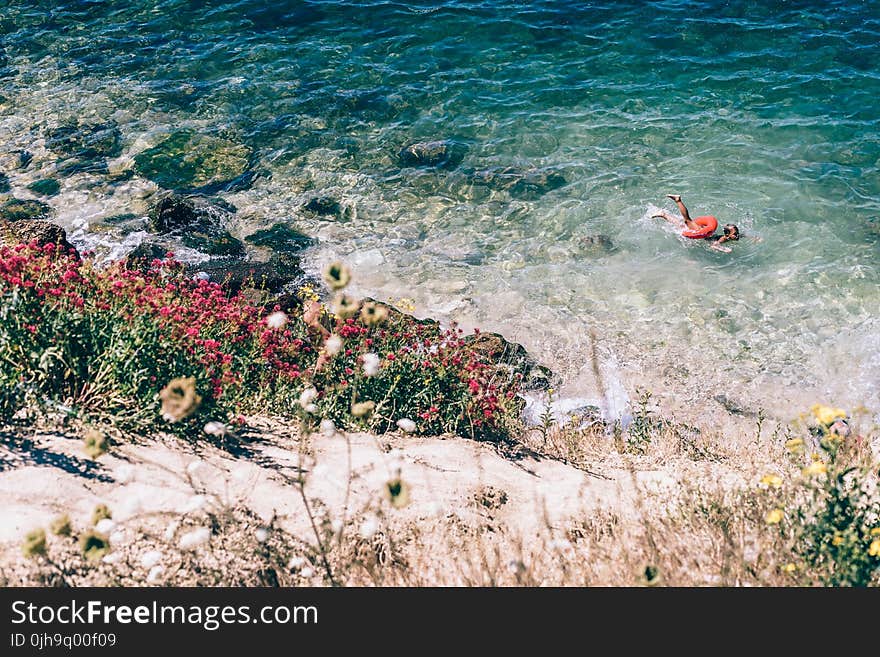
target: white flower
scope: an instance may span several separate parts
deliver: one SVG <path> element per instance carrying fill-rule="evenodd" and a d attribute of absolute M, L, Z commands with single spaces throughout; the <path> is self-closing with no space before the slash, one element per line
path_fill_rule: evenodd
<path fill-rule="evenodd" d="M 128 464 L 124 464 L 115 470 L 114 475 L 117 481 L 124 484 L 130 482 L 134 477 L 134 468 Z"/>
<path fill-rule="evenodd" d="M 399 428 L 406 433 L 411 433 L 415 431 L 417 427 L 414 421 L 410 419 L 406 418 L 401 418 L 395 423 Z"/>
<path fill-rule="evenodd" d="M 379 525 L 378 518 L 374 516 L 370 516 L 363 520 L 359 528 L 359 533 L 362 538 L 367 539 L 372 538 L 378 530 Z"/>
<path fill-rule="evenodd" d="M 151 568 L 148 574 L 147 578 L 147 582 L 152 584 L 157 582 L 164 572 L 164 567 L 160 565 L 156 565 Z"/>
<path fill-rule="evenodd" d="M 108 518 L 104 518 L 98 522 L 95 526 L 95 531 L 100 534 L 109 535 L 114 529 L 116 525 L 114 521 Z"/>
<path fill-rule="evenodd" d="M 257 541 L 261 543 L 265 542 L 269 536 L 269 532 L 266 528 L 260 527 L 255 532 L 255 536 Z"/>
<path fill-rule="evenodd" d="M 209 435 L 223 436 L 227 433 L 227 428 L 225 424 L 220 422 L 212 421 L 205 424 L 203 429 L 205 433 Z"/>
<path fill-rule="evenodd" d="M 379 371 L 380 360 L 378 355 L 374 353 L 368 353 L 363 356 L 363 366 L 364 374 L 369 377 L 375 376 Z"/>
<path fill-rule="evenodd" d="M 163 554 L 157 550 L 151 550 L 142 554 L 140 560 L 141 565 L 146 569 L 150 569 L 157 565 L 161 561 Z"/>
<path fill-rule="evenodd" d="M 341 350 L 343 346 L 343 342 L 341 337 L 333 333 L 325 342 L 325 349 L 326 353 L 330 356 L 334 356 L 338 354 Z"/>
<path fill-rule="evenodd" d="M 206 543 L 210 540 L 211 534 L 211 529 L 203 527 L 191 531 L 183 535 L 180 539 L 179 544 L 181 549 L 190 550 Z"/>
<path fill-rule="evenodd" d="M 300 556 L 296 556 L 291 558 L 288 563 L 288 568 L 291 570 L 297 570 L 303 567 L 306 563 L 306 559 Z"/>
<path fill-rule="evenodd" d="M 335 435 L 336 431 L 335 423 L 330 419 L 323 419 L 320 424 L 320 431 L 324 436 L 328 437 L 332 437 Z"/>
<path fill-rule="evenodd" d="M 266 319 L 267 327 L 271 329 L 281 329 L 285 327 L 288 321 L 287 315 L 284 312 L 278 311 L 269 315 Z"/>
<path fill-rule="evenodd" d="M 304 410 L 308 413 L 313 414 L 317 413 L 318 409 L 316 405 L 312 403 L 305 406 L 304 405 Z"/>
<path fill-rule="evenodd" d="M 193 513 L 203 508 L 207 503 L 207 497 L 204 495 L 198 494 L 191 497 L 183 507 L 183 513 Z"/>
<path fill-rule="evenodd" d="M 311 567 L 304 567 L 300 572 L 301 576 L 308 579 L 309 578 L 313 577 L 315 573 L 314 569 Z"/>
<path fill-rule="evenodd" d="M 311 404 L 313 400 L 317 397 L 318 391 L 313 387 L 306 387 L 301 393 L 299 398 L 299 402 L 301 406 L 305 407 Z"/>

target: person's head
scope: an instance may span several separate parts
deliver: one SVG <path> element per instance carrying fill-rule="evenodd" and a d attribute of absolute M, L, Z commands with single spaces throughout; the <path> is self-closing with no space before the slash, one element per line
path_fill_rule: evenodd
<path fill-rule="evenodd" d="M 733 224 L 726 224 L 723 228 L 723 233 L 724 237 L 728 240 L 738 240 L 740 237 L 740 232 L 737 226 Z"/>

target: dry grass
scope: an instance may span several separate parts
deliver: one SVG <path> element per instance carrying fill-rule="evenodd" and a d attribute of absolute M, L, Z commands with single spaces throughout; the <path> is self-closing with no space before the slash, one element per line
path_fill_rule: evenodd
<path fill-rule="evenodd" d="M 800 472 L 810 461 L 811 439 L 803 427 L 756 427 L 755 433 L 733 439 L 663 420 L 651 412 L 638 436 L 596 426 L 583 429 L 555 427 L 527 432 L 515 448 L 564 460 L 586 471 L 621 473 L 635 482 L 640 472 L 662 469 L 684 473 L 680 487 L 665 496 L 638 494 L 633 505 L 602 509 L 555 526 L 548 521 L 539 533 L 525 537 L 509 529 L 495 511 L 505 503 L 503 490 L 483 486 L 471 499 L 473 513 L 456 513 L 405 521 L 386 504 L 370 504 L 358 509 L 349 508 L 335 519 L 314 500 L 310 507 L 312 534 L 306 541 L 260 520 L 245 508 L 212 506 L 202 516 L 141 518 L 125 545 L 110 562 L 88 563 L 79 553 L 74 539 L 50 535 L 47 555 L 0 569 L 0 583 L 31 585 L 144 585 L 149 569 L 140 562 L 144 552 L 159 551 L 163 570 L 153 583 L 164 585 L 319 586 L 625 586 L 648 585 L 687 586 L 805 586 L 838 583 L 842 556 L 820 536 L 840 533 L 834 527 L 817 525 L 835 477 L 814 479 Z M 872 526 L 880 527 L 876 467 L 869 447 L 873 429 L 854 425 L 853 437 L 845 441 L 828 465 L 849 481 L 857 475 L 866 489 L 867 506 L 857 520 L 867 537 Z M 181 535 L 196 527 L 210 527 L 211 542 L 191 551 L 179 549 Z M 791 456 L 784 445 L 794 435 L 806 436 L 807 453 Z M 810 545 L 823 544 L 816 558 L 804 551 L 805 526 L 815 529 Z M 784 509 L 784 521 L 768 524 L 768 511 Z M 768 472 L 779 476 L 781 483 L 757 484 Z M 869 583 L 880 584 L 879 558 Z M 859 554 L 871 565 L 865 544 Z"/>

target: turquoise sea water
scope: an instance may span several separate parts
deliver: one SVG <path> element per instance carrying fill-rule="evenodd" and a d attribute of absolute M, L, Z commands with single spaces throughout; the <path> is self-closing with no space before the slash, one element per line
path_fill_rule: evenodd
<path fill-rule="evenodd" d="M 220 195 L 239 207 L 239 236 L 281 220 L 320 237 L 312 267 L 340 256 L 354 265 L 360 291 L 388 299 L 412 298 L 419 313 L 498 330 L 521 341 L 562 374 L 566 393 L 608 398 L 646 385 L 682 413 L 708 415 L 721 409 L 711 398 L 719 394 L 791 415 L 812 401 L 880 407 L 880 3 L 828 1 L 776 2 L 490 2 L 302 2 L 153 0 L 64 2 L 1 0 L 0 25 L 0 160 L 16 196 L 31 197 L 26 185 L 55 171 L 57 159 L 44 140 L 53 129 L 74 119 L 115 122 L 121 132 L 121 150 L 107 170 L 63 176 L 61 193 L 47 201 L 78 243 L 118 254 L 141 238 L 104 224 L 112 214 L 143 213 L 154 184 L 139 177 L 114 177 L 136 155 L 181 126 L 224 136 L 252 147 L 261 175 L 250 189 Z M 681 194 L 694 215 L 711 214 L 740 226 L 745 237 L 729 255 L 709 250 L 649 216 L 673 191 Z M 472 171 L 508 166 L 551 169 L 563 175 L 567 183 L 541 195 L 473 184 Z M 469 146 L 463 161 L 453 169 L 400 169 L 395 153 L 412 140 L 454 139 Z M 345 208 L 345 222 L 306 216 L 300 206 L 315 194 L 334 196 Z M 10 164 L 19 148 L 35 155 L 24 171 Z M 601 384 L 590 364 L 594 350 L 601 364 Z M 607 236 L 598 247 L 583 238 Z"/>

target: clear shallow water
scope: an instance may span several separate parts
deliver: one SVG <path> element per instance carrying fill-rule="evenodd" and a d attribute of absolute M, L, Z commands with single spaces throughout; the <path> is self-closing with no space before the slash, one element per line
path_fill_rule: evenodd
<path fill-rule="evenodd" d="M 648 386 L 684 414 L 710 414 L 721 409 L 711 399 L 717 393 L 792 415 L 819 398 L 842 405 L 880 408 L 880 4 L 874 2 L 447 2 L 195 2 L 180 0 L 45 2 L 6 0 L 0 13 L 0 157 L 26 147 L 36 158 L 24 173 L 6 166 L 16 196 L 27 197 L 25 186 L 57 165 L 44 140 L 49 130 L 73 117 L 114 120 L 122 131 L 123 151 L 110 173 L 181 125 L 224 135 L 254 148 L 263 175 L 250 190 L 223 195 L 241 209 L 235 230 L 243 235 L 281 219 L 320 237 L 313 266 L 338 256 L 354 264 L 361 291 L 389 299 L 414 298 L 418 312 L 502 331 L 528 346 L 565 377 L 567 392 L 592 396 L 601 388 Z M 107 228 L 101 220 L 118 213 L 143 213 L 153 185 L 139 177 L 114 183 L 110 175 L 81 173 L 64 178 L 62 193 L 48 201 L 79 242 L 108 249 L 140 239 Z M 680 192 L 694 215 L 710 213 L 739 225 L 746 236 L 728 256 L 687 240 L 649 214 L 669 192 Z M 554 167 L 568 183 L 539 197 L 523 197 L 473 184 L 466 172 L 495 166 Z M 470 145 L 463 163 L 452 171 L 399 169 L 394 154 L 413 139 L 454 138 Z M 317 193 L 338 197 L 349 211 L 346 223 L 306 217 L 298 208 Z M 583 246 L 581 237 L 610 237 L 611 251 Z M 600 363 L 601 385 L 590 362 L 595 348 Z"/>

